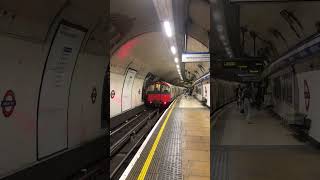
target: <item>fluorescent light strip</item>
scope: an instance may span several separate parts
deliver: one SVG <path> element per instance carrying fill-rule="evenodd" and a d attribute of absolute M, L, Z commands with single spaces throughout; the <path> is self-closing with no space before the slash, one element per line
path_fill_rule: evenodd
<path fill-rule="evenodd" d="M 176 52 L 176 48 L 173 46 L 171 46 L 171 51 L 175 56 Z"/>
<path fill-rule="evenodd" d="M 221 25 L 217 25 L 217 31 L 222 32 L 223 30 L 223 26 Z"/>
<path fill-rule="evenodd" d="M 169 21 L 164 21 L 164 26 L 165 32 L 168 37 L 172 37 L 172 31 Z"/>

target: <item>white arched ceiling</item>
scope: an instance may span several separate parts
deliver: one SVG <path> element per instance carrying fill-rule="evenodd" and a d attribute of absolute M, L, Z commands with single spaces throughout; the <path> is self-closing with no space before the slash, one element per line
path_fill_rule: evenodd
<path fill-rule="evenodd" d="M 190 52 L 208 52 L 208 46 L 205 45 L 201 43 L 201 42 L 194 38 L 190 36 L 189 35 L 187 42 L 187 51 Z"/>
<path fill-rule="evenodd" d="M 124 74 L 127 68 L 129 67 L 137 70 L 139 76 L 142 78 L 144 77 L 150 72 L 169 82 L 173 82 L 174 80 L 179 79 L 179 76 L 176 69 L 176 65 L 174 62 L 174 58 L 170 51 L 167 43 L 166 38 L 162 32 L 153 32 L 140 35 L 130 40 L 125 43 L 112 54 L 111 58 L 110 71 L 113 73 Z M 203 62 L 199 63 L 185 63 L 185 70 L 186 70 L 193 74 L 198 78 L 209 71 L 210 62 Z M 207 47 L 197 40 L 189 36 L 188 41 L 188 52 L 208 52 L 208 47 Z M 199 68 L 200 64 L 204 69 Z M 195 73 L 196 70 L 199 73 Z"/>
<path fill-rule="evenodd" d="M 110 0 L 110 8 L 111 24 L 115 27 L 114 34 L 119 34 L 119 41 L 112 47 L 111 51 L 112 53 L 122 45 L 132 38 L 147 32 L 160 32 L 162 31 L 159 19 L 152 0 L 141 0 L 137 1 L 127 0 Z"/>
<path fill-rule="evenodd" d="M 191 73 L 190 74 L 191 77 L 193 73 L 195 76 L 195 80 L 197 79 L 206 73 L 209 72 L 210 63 L 208 62 L 200 62 L 196 63 L 185 63 L 185 70 Z M 187 49 L 188 52 L 207 52 L 209 51 L 208 47 L 203 44 L 197 40 L 189 36 L 188 38 Z M 189 73 L 186 73 L 187 78 L 189 78 Z M 200 68 L 199 66 L 200 64 Z M 201 68 L 202 67 L 204 68 Z"/>
<path fill-rule="evenodd" d="M 259 3 L 255 4 L 240 4 L 240 26 L 246 26 L 249 31 L 254 31 L 258 33 L 258 35 L 267 40 L 272 42 L 280 55 L 299 42 L 305 39 L 309 36 L 316 33 L 317 31 L 315 23 L 320 20 L 320 2 L 288 2 L 286 3 L 267 3 L 263 4 Z M 301 38 L 298 38 L 295 34 L 290 28 L 289 24 L 280 16 L 280 11 L 284 9 L 293 12 L 295 16 L 299 19 L 303 27 L 303 31 L 297 30 L 301 34 Z M 245 37 L 246 41 L 245 48 L 247 54 L 253 55 L 253 41 L 248 32 Z M 285 39 L 287 40 L 288 46 L 280 39 L 278 39 L 269 32 L 269 28 L 274 28 L 281 32 Z M 258 40 L 256 40 L 256 50 L 267 45 Z M 273 55 L 272 59 L 274 60 L 278 57 Z"/>
<path fill-rule="evenodd" d="M 209 45 L 209 40 L 208 33 L 210 30 L 210 5 L 208 1 L 200 0 L 190 0 L 189 5 L 189 9 L 188 9 L 190 20 L 191 18 L 191 22 L 192 23 L 188 24 L 188 33 L 189 35 L 197 38 L 200 42 L 204 44 L 208 47 Z"/>
<path fill-rule="evenodd" d="M 179 77 L 174 60 L 174 58 L 172 54 L 169 50 L 165 35 L 161 32 L 150 32 L 138 36 L 130 40 L 125 43 L 112 54 L 110 67 L 110 71 L 113 73 L 124 74 L 126 69 L 129 67 L 137 70 L 139 76 L 143 77 L 149 72 L 153 73 L 166 81 L 171 82 L 175 79 L 178 79 Z"/>
<path fill-rule="evenodd" d="M 105 56 L 107 47 L 107 18 L 108 12 L 106 0 L 96 0 L 93 2 L 85 0 L 30 0 L 26 1 L 10 0 L 0 1 L 0 33 L 22 39 L 39 43 L 41 43 L 49 41 L 49 36 L 55 28 L 55 27 L 62 18 L 74 24 L 82 26 L 88 29 L 88 34 L 87 39 L 84 45 L 84 51 Z"/>
<path fill-rule="evenodd" d="M 110 6 L 111 24 L 115 25 L 115 34 L 119 34 L 119 39 L 116 43 L 111 50 L 112 53 L 129 40 L 137 36 L 147 32 L 163 32 L 163 30 L 156 11 L 152 0 L 141 0 L 137 1 L 127 0 L 110 0 Z M 180 16 L 186 16 L 187 13 L 176 13 L 179 12 L 188 12 L 188 16 L 192 19 L 192 23 L 188 25 L 188 34 L 194 37 L 202 43 L 209 47 L 209 39 L 208 34 L 210 27 L 210 6 L 208 2 L 201 0 L 192 0 L 188 1 L 184 0 L 177 1 L 177 0 L 172 3 L 179 3 L 174 8 L 172 13 L 179 18 L 175 19 L 183 22 L 175 22 L 175 27 L 178 31 L 175 32 L 178 40 L 183 41 L 185 32 L 180 30 L 184 30 L 184 27 L 179 27 L 185 24 L 184 20 L 189 18 Z M 178 47 L 178 49 L 183 49 L 183 47 Z M 182 42 L 177 44 L 181 46 Z M 188 7 L 186 3 L 190 3 Z M 115 36 L 115 41 L 117 38 Z"/>
<path fill-rule="evenodd" d="M 189 14 L 193 22 L 193 23 L 198 25 L 207 31 L 210 30 L 210 6 L 208 2 L 209 1 L 199 0 L 192 0 L 190 1 L 189 10 Z"/>

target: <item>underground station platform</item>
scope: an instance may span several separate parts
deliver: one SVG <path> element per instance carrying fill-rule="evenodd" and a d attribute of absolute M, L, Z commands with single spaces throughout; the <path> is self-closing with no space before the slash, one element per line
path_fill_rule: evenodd
<path fill-rule="evenodd" d="M 201 180 L 210 179 L 210 156 L 209 152 L 210 142 L 210 110 L 192 97 L 180 97 L 173 102 L 162 115 L 145 140 L 129 164 L 120 178 L 121 180 L 142 179 L 150 179 L 154 180 L 159 179 L 164 179 L 168 180 L 172 179 L 183 179 L 190 180 L 194 179 Z"/>

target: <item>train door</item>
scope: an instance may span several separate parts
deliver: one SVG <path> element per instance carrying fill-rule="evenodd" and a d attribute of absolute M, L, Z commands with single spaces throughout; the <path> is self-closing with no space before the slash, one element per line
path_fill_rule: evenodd
<path fill-rule="evenodd" d="M 132 108 L 132 97 L 131 99 L 132 93 L 132 89 L 135 76 L 136 75 L 136 71 L 132 69 L 128 69 L 124 82 L 122 92 L 122 111 L 128 110 L 128 109 Z"/>

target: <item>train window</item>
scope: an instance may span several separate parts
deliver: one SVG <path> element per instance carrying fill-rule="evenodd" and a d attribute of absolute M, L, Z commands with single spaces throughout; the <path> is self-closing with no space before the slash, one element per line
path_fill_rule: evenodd
<path fill-rule="evenodd" d="M 154 91 L 159 92 L 160 92 L 161 85 L 158 83 L 154 85 L 156 86 L 155 87 Z"/>
<path fill-rule="evenodd" d="M 155 91 L 154 90 L 154 84 L 153 84 L 149 86 L 148 85 L 147 92 L 148 93 Z"/>
<path fill-rule="evenodd" d="M 161 92 L 164 93 L 170 93 L 170 89 L 169 86 L 163 85 L 161 87 Z"/>

